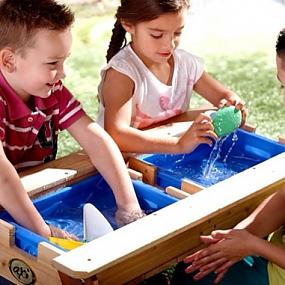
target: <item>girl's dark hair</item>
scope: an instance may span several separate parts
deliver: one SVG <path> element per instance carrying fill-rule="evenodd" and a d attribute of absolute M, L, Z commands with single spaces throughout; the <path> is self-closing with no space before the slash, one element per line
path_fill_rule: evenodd
<path fill-rule="evenodd" d="M 72 25 L 74 21 L 74 15 L 69 8 L 65 5 L 57 3 L 55 0 L 0 0 L 0 49 L 7 47 L 13 48 L 15 50 L 19 50 L 33 43 L 32 39 L 39 29 L 64 30 Z"/>
<path fill-rule="evenodd" d="M 284 57 L 285 59 L 285 29 L 284 29 L 280 31 L 276 42 L 276 52 L 279 57 L 283 58 Z"/>
<path fill-rule="evenodd" d="M 126 37 L 126 32 L 121 23 L 122 19 L 123 20 L 131 24 L 136 24 L 141 22 L 153 20 L 157 18 L 161 15 L 167 13 L 175 13 L 179 12 L 182 8 L 189 7 L 189 0 L 121 0 L 121 4 L 118 8 L 115 16 L 116 20 L 113 31 L 106 57 L 108 62 L 121 48 L 125 46 L 127 42 Z"/>

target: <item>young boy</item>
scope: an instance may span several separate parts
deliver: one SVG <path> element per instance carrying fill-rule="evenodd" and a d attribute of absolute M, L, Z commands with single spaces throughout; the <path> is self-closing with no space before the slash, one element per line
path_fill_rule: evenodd
<path fill-rule="evenodd" d="M 65 76 L 64 67 L 64 61 L 70 54 L 72 38 L 71 33 L 71 26 L 75 18 L 69 8 L 52 0 L 0 0 L 0 170 L 0 203 L 18 223 L 43 236 L 54 236 L 70 238 L 69 234 L 57 228 L 47 225 L 29 198 L 21 182 L 16 170 L 40 164 L 56 158 L 57 146 L 57 136 L 59 130 L 67 129 L 89 156 L 93 164 L 104 177 L 114 192 L 118 208 L 117 217 L 120 223 L 127 223 L 143 216 L 123 159 L 118 148 L 109 135 L 86 115 L 80 104 L 63 85 L 61 81 Z"/>

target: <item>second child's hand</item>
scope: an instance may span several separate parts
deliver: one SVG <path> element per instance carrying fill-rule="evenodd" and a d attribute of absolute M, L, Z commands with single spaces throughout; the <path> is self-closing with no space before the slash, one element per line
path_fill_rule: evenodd
<path fill-rule="evenodd" d="M 216 272 L 215 284 L 219 282 L 230 267 L 235 263 L 243 259 L 245 256 L 254 254 L 252 251 L 253 245 L 257 238 L 248 232 L 249 231 L 238 229 L 232 229 L 230 230 L 220 230 L 214 231 L 208 236 L 201 236 L 201 241 L 209 246 L 183 259 L 185 263 L 192 263 L 186 269 L 187 273 L 198 271 L 195 275 L 193 279 L 198 280 L 204 277 L 211 272 Z"/>

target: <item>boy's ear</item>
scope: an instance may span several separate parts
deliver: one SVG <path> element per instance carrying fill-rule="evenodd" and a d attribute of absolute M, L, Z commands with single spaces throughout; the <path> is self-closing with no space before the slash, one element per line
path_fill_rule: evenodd
<path fill-rule="evenodd" d="M 122 19 L 121 22 L 121 24 L 125 30 L 127 32 L 131 34 L 133 33 L 133 31 L 134 25 Z"/>
<path fill-rule="evenodd" d="M 15 60 L 15 54 L 11 49 L 5 48 L 0 51 L 0 64 L 1 68 L 5 69 L 6 71 L 10 73 L 14 72 L 16 67 Z"/>

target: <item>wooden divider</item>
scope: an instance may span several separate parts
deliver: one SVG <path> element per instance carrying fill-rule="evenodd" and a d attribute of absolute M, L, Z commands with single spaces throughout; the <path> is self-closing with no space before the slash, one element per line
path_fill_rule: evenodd
<path fill-rule="evenodd" d="M 202 186 L 198 184 L 193 181 L 186 179 L 182 179 L 181 184 L 181 190 L 185 192 L 190 194 L 194 194 L 202 190 L 203 190 L 203 188 Z"/>
<path fill-rule="evenodd" d="M 174 197 L 179 199 L 183 199 L 191 196 L 192 195 L 188 193 L 184 191 L 183 191 L 180 189 L 178 189 L 172 186 L 169 186 L 165 188 L 165 192 L 170 195 Z"/>
<path fill-rule="evenodd" d="M 128 162 L 128 166 L 132 169 L 136 171 L 141 173 L 143 182 L 144 182 L 150 185 L 156 185 L 156 177 L 157 169 L 155 166 L 148 164 L 143 161 L 142 161 L 135 157 L 130 157 Z"/>

